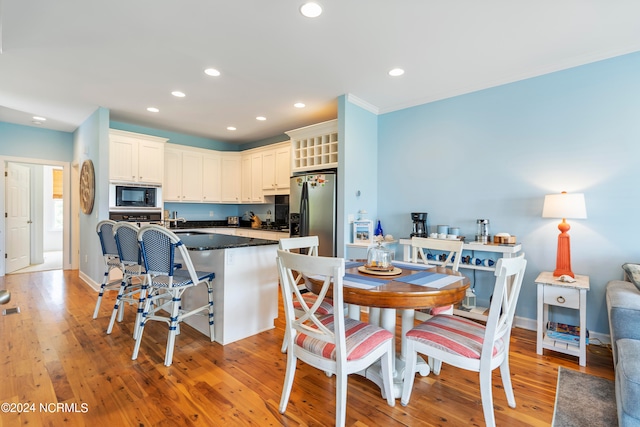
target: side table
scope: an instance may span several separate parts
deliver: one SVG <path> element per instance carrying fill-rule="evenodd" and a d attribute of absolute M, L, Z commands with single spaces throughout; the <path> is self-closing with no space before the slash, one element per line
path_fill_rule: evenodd
<path fill-rule="evenodd" d="M 558 277 L 554 277 L 552 272 L 543 272 L 536 278 L 537 290 L 537 354 L 542 355 L 544 348 L 579 357 L 579 366 L 586 366 L 586 293 L 589 289 L 589 276 L 575 275 L 576 282 L 561 282 Z M 579 344 L 563 340 L 553 339 L 547 336 L 546 332 L 549 319 L 549 306 L 559 306 L 579 310 Z"/>

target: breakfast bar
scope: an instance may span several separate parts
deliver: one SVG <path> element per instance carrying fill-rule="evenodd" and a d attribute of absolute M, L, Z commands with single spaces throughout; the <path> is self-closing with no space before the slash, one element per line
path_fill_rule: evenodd
<path fill-rule="evenodd" d="M 186 231 L 176 233 L 188 249 L 192 261 L 196 270 L 216 272 L 213 283 L 214 293 L 214 319 L 215 341 L 224 345 L 243 339 L 274 327 L 274 321 L 278 313 L 278 279 L 275 261 L 278 245 L 278 241 L 219 234 L 201 231 Z M 207 298 L 207 289 L 203 286 L 198 286 L 183 294 L 183 309 L 187 310 L 202 304 Z M 204 335 L 209 335 L 208 318 L 200 316 L 193 316 L 184 321 Z"/>

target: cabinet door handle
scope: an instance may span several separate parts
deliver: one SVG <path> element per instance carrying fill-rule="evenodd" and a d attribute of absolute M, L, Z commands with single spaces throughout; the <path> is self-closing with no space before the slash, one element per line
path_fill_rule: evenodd
<path fill-rule="evenodd" d="M 557 300 L 558 303 L 562 304 L 566 302 L 565 298 L 561 296 L 558 296 L 556 300 Z"/>

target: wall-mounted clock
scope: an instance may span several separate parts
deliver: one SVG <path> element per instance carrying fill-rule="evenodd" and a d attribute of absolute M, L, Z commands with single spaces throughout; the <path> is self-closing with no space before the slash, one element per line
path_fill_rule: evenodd
<path fill-rule="evenodd" d="M 83 214 L 91 214 L 93 209 L 95 192 L 95 177 L 93 164 L 91 160 L 85 160 L 82 165 L 80 176 L 80 203 Z"/>

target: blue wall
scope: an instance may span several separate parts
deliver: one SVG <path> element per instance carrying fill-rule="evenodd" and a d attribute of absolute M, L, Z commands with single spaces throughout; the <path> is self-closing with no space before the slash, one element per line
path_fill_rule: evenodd
<path fill-rule="evenodd" d="M 640 208 L 637 187 L 640 177 L 637 163 L 640 156 L 640 54 L 636 53 L 379 116 L 378 185 L 378 212 L 387 233 L 407 237 L 411 230 L 410 211 L 428 211 L 431 227 L 441 223 L 459 227 L 468 240 L 474 240 L 476 218 L 489 218 L 491 233 L 506 232 L 516 235 L 529 261 L 517 316 L 536 319 L 536 291 L 534 281 L 539 272 L 554 270 L 559 220 L 541 218 L 544 195 L 564 191 L 585 193 L 588 220 L 570 220 L 572 245 L 572 268 L 575 273 L 591 276 L 591 289 L 588 293 L 588 329 L 608 334 L 604 287 L 609 280 L 622 278 L 621 263 L 640 260 L 640 222 L 633 213 Z M 493 276 L 479 271 L 474 278 L 480 299 L 488 300 Z M 566 321 L 573 313 L 559 313 L 560 321 Z"/>
<path fill-rule="evenodd" d="M 73 134 L 65 132 L 49 130 L 36 127 L 25 126 L 0 122 L 0 154 L 3 155 L 17 157 L 23 157 L 70 162 L 73 158 Z"/>
<path fill-rule="evenodd" d="M 241 147 L 238 145 L 210 139 L 157 129 L 120 122 L 111 121 L 109 125 L 111 129 L 116 129 L 126 131 L 139 133 L 166 138 L 168 138 L 170 143 L 221 151 L 240 151 Z"/>

